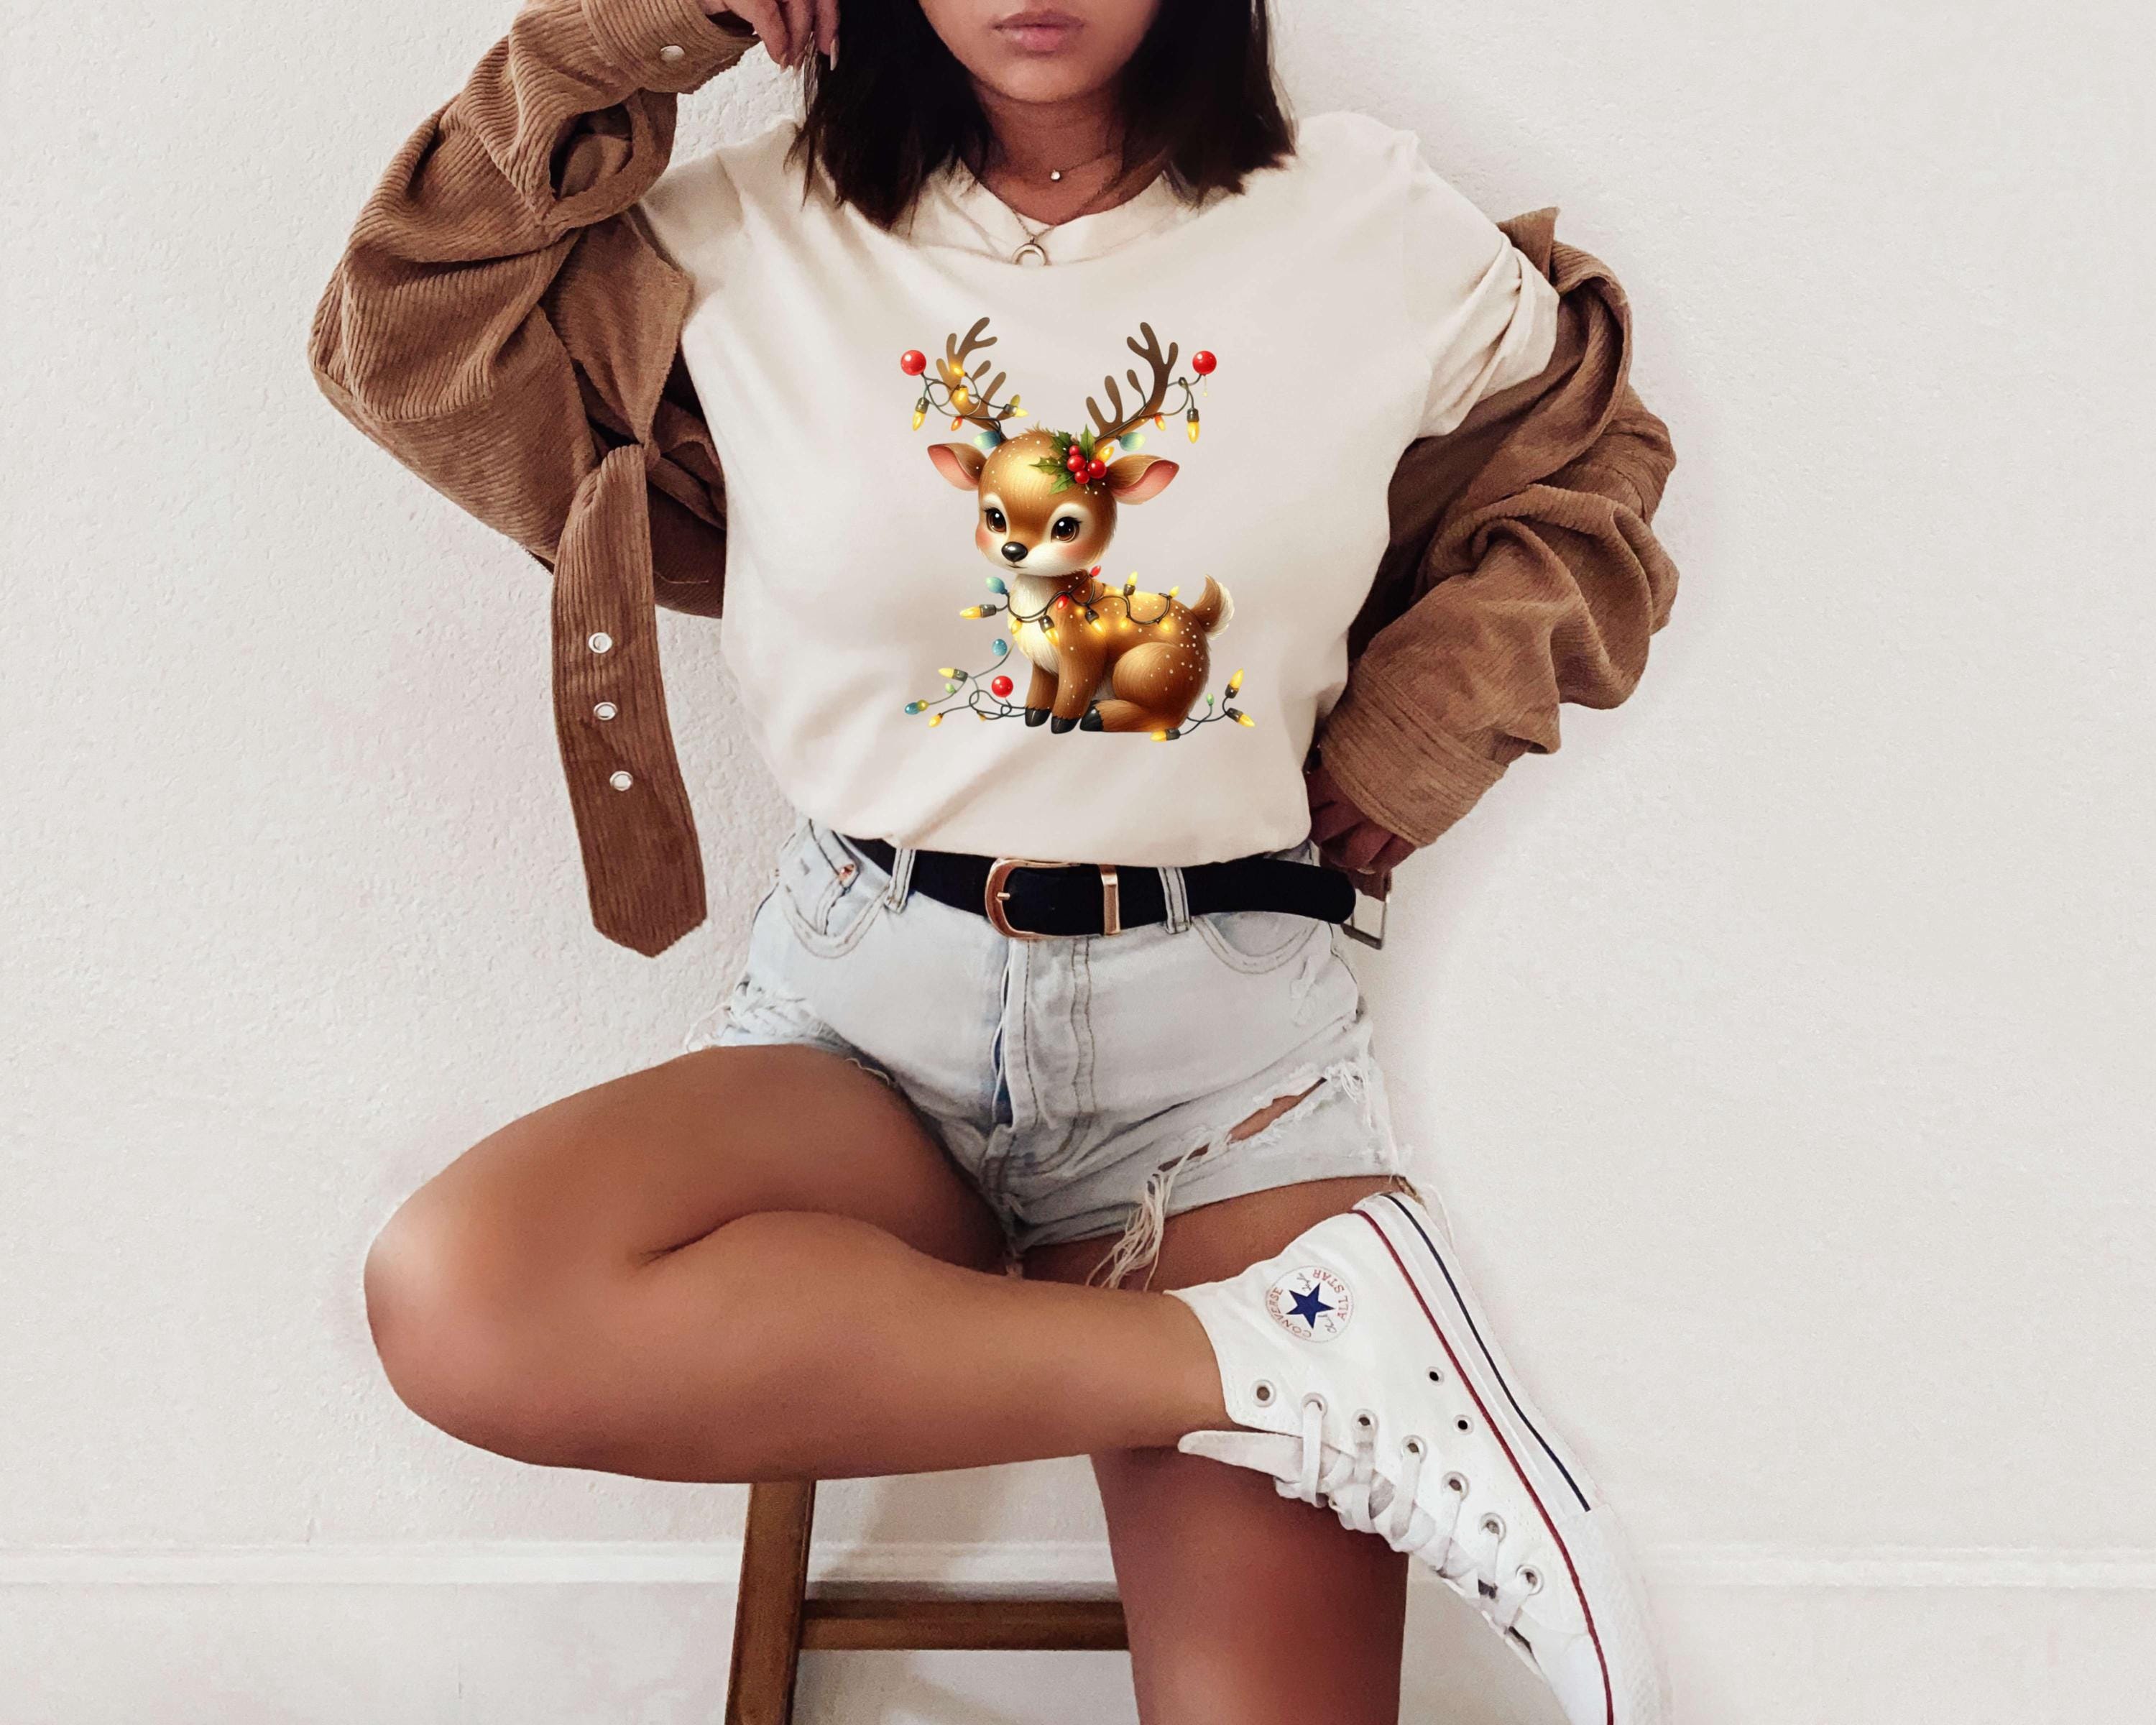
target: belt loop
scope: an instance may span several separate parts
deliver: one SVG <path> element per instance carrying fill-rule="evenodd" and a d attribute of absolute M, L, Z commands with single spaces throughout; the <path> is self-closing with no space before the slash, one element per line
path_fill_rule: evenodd
<path fill-rule="evenodd" d="M 916 852 L 914 847 L 901 844 L 894 844 L 894 855 L 890 877 L 884 896 L 891 911 L 895 913 L 902 911 L 911 895 L 912 878 Z"/>
<path fill-rule="evenodd" d="M 1171 932 L 1181 932 L 1190 927 L 1186 884 L 1183 870 L 1177 865 L 1158 865 L 1158 870 L 1162 881 L 1168 930 Z"/>

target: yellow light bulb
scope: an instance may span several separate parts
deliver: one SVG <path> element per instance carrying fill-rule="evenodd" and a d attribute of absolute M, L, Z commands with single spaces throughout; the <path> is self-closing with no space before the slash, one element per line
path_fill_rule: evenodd
<path fill-rule="evenodd" d="M 1151 732 L 1152 740 L 1163 741 L 1168 740 L 1168 733 L 1165 730 L 1157 729 Z"/>
<path fill-rule="evenodd" d="M 922 424 L 926 416 L 923 411 L 916 409 L 912 415 L 912 428 L 917 430 Z"/>
<path fill-rule="evenodd" d="M 1248 714 L 1239 710 L 1233 716 L 1238 723 L 1246 727 L 1254 727 L 1255 721 Z"/>
<path fill-rule="evenodd" d="M 928 725 L 932 727 L 940 726 L 944 716 L 942 712 L 931 714 L 928 717 Z"/>
<path fill-rule="evenodd" d="M 1187 432 L 1188 440 L 1194 444 L 1199 439 L 1199 423 L 1194 416 L 1187 422 Z"/>
<path fill-rule="evenodd" d="M 963 619 L 978 619 L 986 614 L 983 607 L 977 605 L 964 608 L 959 614 Z"/>

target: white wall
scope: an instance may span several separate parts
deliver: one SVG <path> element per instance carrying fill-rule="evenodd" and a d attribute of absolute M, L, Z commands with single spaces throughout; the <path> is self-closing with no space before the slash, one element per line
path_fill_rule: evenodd
<path fill-rule="evenodd" d="M 1609 259 L 1635 299 L 1642 393 L 1672 424 L 1681 459 L 1661 524 L 1685 578 L 1641 691 L 1614 713 L 1570 712 L 1558 754 L 1527 762 L 1406 876 L 1390 949 L 1364 966 L 1401 1111 L 1515 1348 L 1647 1545 L 1690 1722 L 2021 1722 L 2128 1715 L 2156 1679 L 2151 1138 L 2152 639 L 2150 145 L 2143 89 L 2156 29 L 2125 3 L 1780 7 L 1284 2 L 1283 67 L 1302 110 L 1358 105 L 1404 124 L 1492 214 L 1559 203 L 1561 234 Z M 4 1117 L 0 1117 L 0 1714 L 9 1723 L 716 1717 L 740 1494 L 529 1470 L 451 1444 L 394 1404 L 367 1351 L 356 1279 L 366 1240 L 401 1196 L 469 1141 L 554 1096 L 665 1056 L 725 985 L 784 811 L 742 742 L 708 624 L 664 619 L 675 727 L 711 851 L 714 921 L 654 963 L 589 930 L 547 707 L 543 575 L 370 449 L 316 396 L 302 362 L 305 321 L 349 220 L 394 147 L 507 24 L 506 3 L 142 10 L 94 1 L 8 11 L 5 535 Z M 857 1574 L 1106 1574 L 1085 1472 L 1076 1463 L 830 1490 L 825 1561 Z M 1129 1717 L 1116 1657 L 812 1660 L 808 1717 L 1031 1722 Z M 1547 1718 L 1432 1588 L 1417 1599 L 1412 1717 Z M 776 84 L 751 67 L 689 104 L 682 148 L 773 111 Z"/>

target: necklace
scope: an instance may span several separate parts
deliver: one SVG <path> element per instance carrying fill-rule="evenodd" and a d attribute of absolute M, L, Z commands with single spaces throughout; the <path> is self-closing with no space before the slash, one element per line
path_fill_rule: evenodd
<path fill-rule="evenodd" d="M 999 198 L 1027 238 L 1011 254 L 1011 260 L 1019 264 L 1045 264 L 1051 261 L 1040 241 L 1045 234 L 1088 213 L 1084 208 L 1056 222 L 1047 223 L 1037 228 L 1029 226 L 1025 218 Z M 1091 165 L 1113 152 L 1114 145 L 1085 160 L 1050 171 L 1048 177 L 1050 182 L 1060 182 L 1068 171 Z M 972 176 L 984 190 L 988 189 L 978 174 Z"/>

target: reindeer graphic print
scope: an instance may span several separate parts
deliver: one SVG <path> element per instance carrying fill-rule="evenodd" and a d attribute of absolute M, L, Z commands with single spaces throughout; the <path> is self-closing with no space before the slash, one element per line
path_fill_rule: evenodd
<path fill-rule="evenodd" d="M 1092 424 L 1075 434 L 1038 427 L 1006 434 L 1007 422 L 1025 416 L 1019 394 L 999 399 L 1004 372 L 982 383 L 991 362 L 973 357 L 996 341 L 983 316 L 962 337 L 952 332 L 935 368 L 918 349 L 901 356 L 901 371 L 923 381 L 912 418 L 916 430 L 932 412 L 950 414 L 952 429 L 976 428 L 969 441 L 937 443 L 927 452 L 939 474 L 975 500 L 974 546 L 990 566 L 988 600 L 961 611 L 964 619 L 1004 618 L 990 665 L 978 671 L 945 665 L 942 695 L 906 703 L 933 726 L 954 711 L 970 711 L 983 720 L 1017 716 L 1060 735 L 1074 730 L 1143 733 L 1168 742 L 1220 719 L 1253 723 L 1233 702 L 1242 685 L 1239 670 L 1218 696 L 1205 693 L 1212 672 L 1211 642 L 1227 625 L 1234 609 L 1227 588 L 1209 574 L 1194 600 L 1179 598 L 1180 583 L 1158 593 L 1140 589 L 1135 572 L 1119 586 L 1102 578 L 1101 564 L 1122 509 L 1160 497 L 1178 472 L 1178 463 L 1141 450 L 1146 422 L 1164 429 L 1169 392 L 1178 388 L 1188 439 L 1195 443 L 1200 424 L 1193 379 L 1176 374 L 1177 344 L 1163 347 L 1148 322 L 1126 343 L 1151 372 L 1150 382 L 1127 369 L 1136 404 L 1127 411 L 1114 375 L 1103 378 L 1107 410 L 1086 398 Z M 1014 644 L 1031 670 L 1022 702 L 1007 667 Z M 1189 362 L 1201 379 L 1215 369 L 1215 357 L 1202 349 Z"/>

